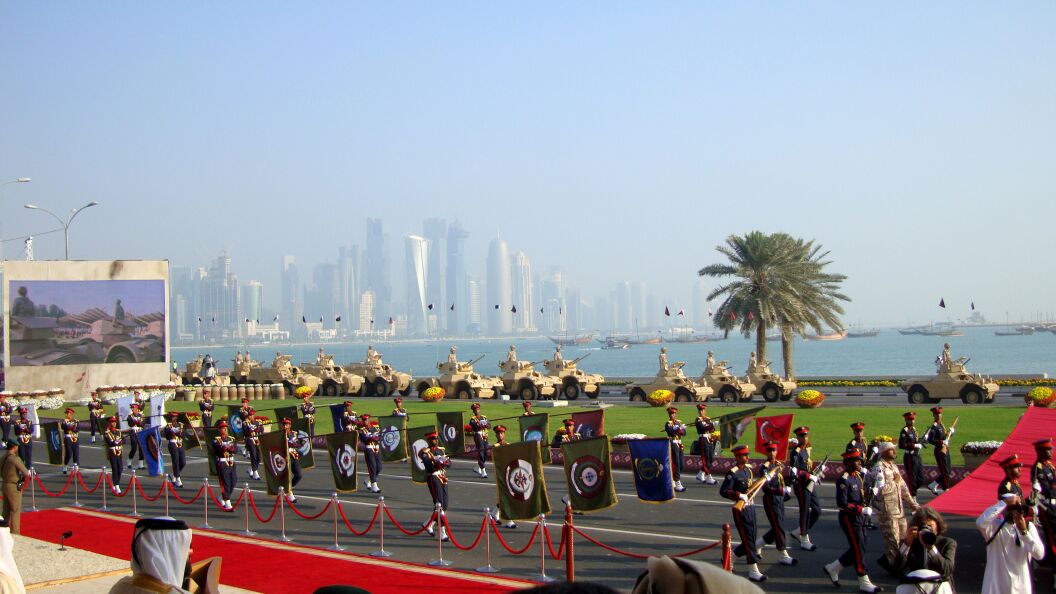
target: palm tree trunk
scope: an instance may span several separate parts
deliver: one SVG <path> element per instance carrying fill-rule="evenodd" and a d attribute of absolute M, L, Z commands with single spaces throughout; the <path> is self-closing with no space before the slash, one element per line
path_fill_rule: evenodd
<path fill-rule="evenodd" d="M 756 349 L 757 361 L 759 364 L 763 364 L 766 360 L 766 337 L 767 327 L 766 322 L 760 314 L 757 323 Z"/>
<path fill-rule="evenodd" d="M 791 327 L 784 325 L 781 330 L 781 339 L 782 351 L 784 370 L 784 374 L 788 380 L 794 380 L 793 343 L 793 335 Z"/>

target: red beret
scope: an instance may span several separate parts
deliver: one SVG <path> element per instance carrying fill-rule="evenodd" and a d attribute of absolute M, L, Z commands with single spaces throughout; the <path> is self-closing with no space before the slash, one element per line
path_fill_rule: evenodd
<path fill-rule="evenodd" d="M 350 400 L 347 400 L 343 402 L 346 407 L 348 406 L 352 406 L 353 404 L 354 403 Z"/>
<path fill-rule="evenodd" d="M 175 411 L 171 411 L 173 412 L 169 412 L 168 416 L 171 418 L 178 418 L 179 414 L 179 412 Z"/>
<path fill-rule="evenodd" d="M 227 428 L 229 424 L 225 421 L 221 420 L 216 426 L 216 428 Z"/>
<path fill-rule="evenodd" d="M 700 409 L 704 409 L 708 406 L 707 405 L 705 402 L 701 402 L 697 404 L 698 411 Z"/>
<path fill-rule="evenodd" d="M 1033 442 L 1033 446 L 1038 449 L 1043 448 L 1053 448 L 1053 442 L 1051 438 L 1046 438 Z"/>
<path fill-rule="evenodd" d="M 933 407 L 929 410 L 934 414 L 940 414 L 944 411 L 943 410 L 941 406 L 935 406 L 937 407 Z"/>
<path fill-rule="evenodd" d="M 400 404 L 398 403 L 402 403 L 403 399 L 400 397 L 398 396 L 393 399 L 395 403 Z"/>
<path fill-rule="evenodd" d="M 861 459 L 861 453 L 857 449 L 853 449 L 842 453 L 842 457 L 844 462 L 852 461 Z"/>
<path fill-rule="evenodd" d="M 742 444 L 737 446 L 732 449 L 732 453 L 735 455 L 747 454 L 749 453 L 749 449 L 747 445 Z"/>
<path fill-rule="evenodd" d="M 677 407 L 673 406 L 670 406 L 665 410 L 669 413 L 678 412 L 679 409 Z"/>
<path fill-rule="evenodd" d="M 863 430 L 865 426 L 864 422 L 859 421 L 850 425 L 850 427 L 854 430 Z"/>
<path fill-rule="evenodd" d="M 1017 454 L 1013 454 L 1000 462 L 999 465 L 1004 469 L 1021 467 L 1023 465 L 1019 461 Z"/>
<path fill-rule="evenodd" d="M 764 449 L 767 451 L 774 451 L 776 452 L 778 448 L 776 443 L 772 441 L 768 441 L 764 443 Z"/>
<path fill-rule="evenodd" d="M 506 426 L 502 425 L 496 425 L 493 429 L 497 432 L 506 432 L 507 430 Z"/>
<path fill-rule="evenodd" d="M 70 408 L 66 408 L 65 411 L 67 413 L 71 413 L 75 412 L 74 409 Z"/>
<path fill-rule="evenodd" d="M 572 419 L 565 419 L 562 423 L 566 426 L 574 426 L 576 422 Z"/>
<path fill-rule="evenodd" d="M 108 423 L 114 423 L 118 422 L 118 417 L 114 416 L 112 416 L 108 418 Z"/>
<path fill-rule="evenodd" d="M 908 411 L 903 414 L 903 417 L 907 419 L 915 419 L 916 415 L 914 411 Z"/>
<path fill-rule="evenodd" d="M 371 415 L 369 414 L 363 413 L 365 414 L 360 415 L 360 418 L 364 420 L 369 419 Z"/>
<path fill-rule="evenodd" d="M 435 431 L 434 431 L 427 433 L 425 436 L 426 439 L 438 438 L 438 433 Z"/>
<path fill-rule="evenodd" d="M 471 405 L 471 409 L 478 409 L 481 407 L 480 403 L 476 403 L 476 402 L 472 404 Z"/>
<path fill-rule="evenodd" d="M 525 408 L 529 408 L 532 406 L 532 402 L 530 401 L 524 401 L 523 400 L 522 405 Z"/>
<path fill-rule="evenodd" d="M 283 418 L 281 422 L 282 424 L 287 425 L 292 425 L 292 420 L 288 418 Z"/>
<path fill-rule="evenodd" d="M 800 436 L 809 434 L 809 427 L 807 426 L 801 426 L 796 428 L 795 428 L 793 432 L 797 435 L 801 435 Z"/>

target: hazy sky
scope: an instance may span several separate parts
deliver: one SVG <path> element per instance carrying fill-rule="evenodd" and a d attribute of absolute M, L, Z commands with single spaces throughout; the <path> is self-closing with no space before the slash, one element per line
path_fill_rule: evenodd
<path fill-rule="evenodd" d="M 718 260 L 713 248 L 728 235 L 758 228 L 817 239 L 833 253 L 834 270 L 848 274 L 848 321 L 878 324 L 946 318 L 935 306 L 944 296 L 952 318 L 967 315 L 969 300 L 993 320 L 1052 311 L 1056 167 L 1056 4 L 951 2 L 862 4 L 550 3 L 7 2 L 0 9 L 0 181 L 28 175 L 33 183 L 0 186 L 1 235 L 8 238 L 55 227 L 49 216 L 20 208 L 27 201 L 61 212 L 95 199 L 102 204 L 81 214 L 71 229 L 71 256 L 78 259 L 159 258 L 200 266 L 226 248 L 241 278 L 264 281 L 267 304 L 275 306 L 281 254 L 295 254 L 309 279 L 312 264 L 335 257 L 338 242 L 363 242 L 366 216 L 382 217 L 392 241 L 393 285 L 403 287 L 403 235 L 419 232 L 426 217 L 458 218 L 471 231 L 469 272 L 483 274 L 487 242 L 500 232 L 513 250 L 525 250 L 538 270 L 557 263 L 586 295 L 607 294 L 618 279 L 644 280 L 652 293 L 685 301 L 699 267 Z M 61 233 L 37 238 L 36 258 L 62 258 Z M 22 244 L 9 241 L 5 253 L 16 258 Z"/>

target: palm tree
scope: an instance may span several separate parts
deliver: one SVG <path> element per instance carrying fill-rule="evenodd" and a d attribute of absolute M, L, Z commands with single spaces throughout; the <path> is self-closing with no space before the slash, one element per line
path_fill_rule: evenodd
<path fill-rule="evenodd" d="M 781 330 L 785 376 L 794 377 L 792 337 L 809 327 L 820 333 L 824 325 L 840 332 L 843 327 L 838 315 L 844 312 L 838 302 L 849 300 L 838 289 L 845 276 L 826 272 L 828 253 L 811 241 L 800 240 L 784 233 L 766 234 L 755 230 L 742 236 L 729 236 L 724 244 L 715 249 L 729 260 L 729 264 L 712 264 L 701 269 L 698 275 L 721 278 L 734 277 L 727 284 L 721 285 L 708 295 L 709 300 L 724 297 L 715 314 L 716 325 L 728 334 L 737 327 L 746 338 L 755 330 L 757 360 L 766 362 L 766 334 L 771 324 Z"/>

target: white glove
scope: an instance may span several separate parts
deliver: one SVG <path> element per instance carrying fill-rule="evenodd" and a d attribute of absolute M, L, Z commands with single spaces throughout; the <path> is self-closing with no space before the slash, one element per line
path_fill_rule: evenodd
<path fill-rule="evenodd" d="M 874 486 L 871 490 L 874 496 L 878 494 L 880 490 L 880 487 L 878 486 Z"/>
<path fill-rule="evenodd" d="M 947 439 L 951 438 L 954 434 L 955 432 L 955 428 L 950 428 L 948 433 L 948 437 Z"/>
<path fill-rule="evenodd" d="M 786 486 L 784 490 L 785 494 L 786 495 L 790 495 L 792 491 L 792 489 L 790 486 Z"/>
<path fill-rule="evenodd" d="M 1041 486 L 1039 482 L 1036 482 L 1032 484 L 1032 488 L 1037 492 L 1041 492 Z"/>
<path fill-rule="evenodd" d="M 870 507 L 864 507 L 862 510 L 862 515 L 867 517 L 871 517 L 873 514 L 873 509 Z"/>
<path fill-rule="evenodd" d="M 809 478 L 810 481 L 814 483 L 818 483 L 820 481 L 820 477 L 817 475 L 811 474 Z"/>
<path fill-rule="evenodd" d="M 867 476 L 870 474 L 868 469 L 864 468 L 862 468 L 861 471 L 863 475 L 863 476 Z"/>
<path fill-rule="evenodd" d="M 744 493 L 740 493 L 739 492 L 738 497 L 741 501 L 747 502 L 749 500 L 748 496 Z"/>
<path fill-rule="evenodd" d="M 916 449 L 918 450 L 923 448 L 923 444 L 917 443 L 915 444 L 914 445 L 914 449 Z"/>

